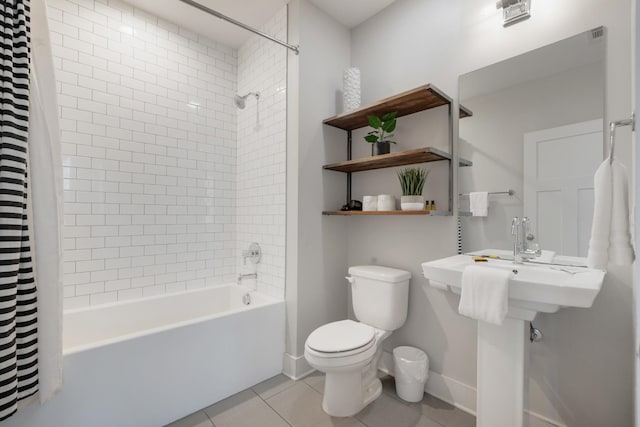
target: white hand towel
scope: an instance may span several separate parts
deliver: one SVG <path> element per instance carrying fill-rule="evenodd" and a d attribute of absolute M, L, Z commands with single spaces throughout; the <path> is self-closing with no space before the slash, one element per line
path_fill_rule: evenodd
<path fill-rule="evenodd" d="M 609 257 L 612 263 L 618 265 L 628 265 L 632 264 L 635 258 L 633 248 L 631 242 L 631 237 L 629 219 L 628 182 L 626 167 L 615 159 L 611 167 L 612 179 L 612 203 Z"/>
<path fill-rule="evenodd" d="M 588 265 L 592 268 L 606 269 L 608 262 L 609 239 L 611 223 L 612 203 L 612 181 L 611 166 L 608 158 L 597 169 L 594 176 L 594 209 L 591 234 L 589 245 L 588 257 Z"/>
<path fill-rule="evenodd" d="M 589 267 L 605 270 L 609 262 L 620 265 L 627 265 L 632 263 L 634 259 L 634 253 L 631 241 L 629 222 L 628 187 L 626 171 L 623 165 L 615 159 L 612 164 L 607 158 L 598 168 L 594 177 L 594 212 L 591 235 L 587 259 Z"/>
<path fill-rule="evenodd" d="M 508 283 L 512 273 L 507 270 L 503 270 L 486 266 L 469 265 L 464 269 L 462 277 L 462 291 L 458 310 L 460 314 L 469 317 L 497 325 L 501 325 L 508 311 Z"/>
<path fill-rule="evenodd" d="M 488 214 L 488 192 L 472 192 L 469 194 L 470 204 L 470 210 L 473 216 L 479 216 L 486 217 Z"/>

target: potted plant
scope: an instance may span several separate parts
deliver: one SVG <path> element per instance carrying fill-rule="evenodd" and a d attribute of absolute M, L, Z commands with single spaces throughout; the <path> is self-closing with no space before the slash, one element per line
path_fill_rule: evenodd
<path fill-rule="evenodd" d="M 402 190 L 401 205 L 401 210 L 424 210 L 425 200 L 422 194 L 425 182 L 429 172 L 430 171 L 418 168 L 407 168 L 397 173 Z"/>
<path fill-rule="evenodd" d="M 369 132 L 363 139 L 372 144 L 372 155 L 390 154 L 390 143 L 396 144 L 396 142 L 388 139 L 394 135 L 390 133 L 396 128 L 396 120 L 397 112 L 389 112 L 380 118 L 372 115 L 368 117 L 369 124 L 374 130 Z"/>

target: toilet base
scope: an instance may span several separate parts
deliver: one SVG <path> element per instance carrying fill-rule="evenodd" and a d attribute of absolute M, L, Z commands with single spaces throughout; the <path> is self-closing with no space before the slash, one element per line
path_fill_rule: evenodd
<path fill-rule="evenodd" d="M 382 392 L 382 383 L 377 377 L 366 386 L 362 384 L 363 377 L 362 372 L 347 373 L 342 372 L 338 374 L 327 373 L 325 379 L 325 388 L 322 406 L 323 410 L 329 415 L 336 417 L 347 417 L 355 415 L 380 396 Z"/>

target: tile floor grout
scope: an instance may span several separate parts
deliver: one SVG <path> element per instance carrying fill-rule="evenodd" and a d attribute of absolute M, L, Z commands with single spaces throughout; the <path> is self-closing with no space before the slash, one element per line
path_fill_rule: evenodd
<path fill-rule="evenodd" d="M 260 396 L 260 394 L 255 391 L 253 387 L 251 389 L 266 405 L 284 421 L 288 426 L 293 427 L 272 405 L 270 405 L 268 401 Z M 292 386 L 289 386 L 284 389 L 279 391 L 273 395 L 268 398 L 272 398 L 283 392 Z M 295 381 L 291 383 L 295 385 Z"/>

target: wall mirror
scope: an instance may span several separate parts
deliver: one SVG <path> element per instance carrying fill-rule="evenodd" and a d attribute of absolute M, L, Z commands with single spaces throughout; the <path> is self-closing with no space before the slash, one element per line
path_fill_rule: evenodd
<path fill-rule="evenodd" d="M 474 115 L 460 121 L 459 156 L 473 161 L 473 166 L 458 169 L 462 240 L 462 251 L 466 253 L 492 248 L 512 251 L 511 218 L 527 216 L 531 221 L 531 231 L 541 249 L 567 256 L 560 263 L 580 263 L 579 257 L 586 257 L 593 213 L 593 175 L 605 155 L 604 123 L 605 81 L 605 30 L 601 27 L 469 73 L 459 77 L 460 104 L 471 109 Z M 489 208 L 486 216 L 469 216 L 469 192 L 488 191 Z"/>

